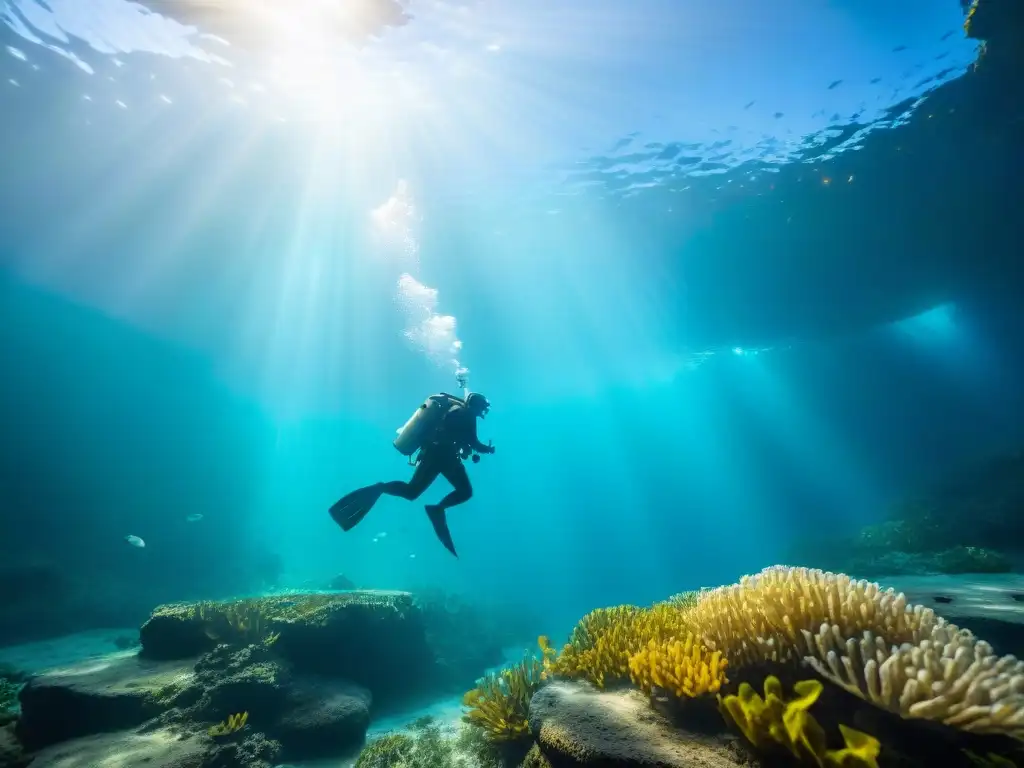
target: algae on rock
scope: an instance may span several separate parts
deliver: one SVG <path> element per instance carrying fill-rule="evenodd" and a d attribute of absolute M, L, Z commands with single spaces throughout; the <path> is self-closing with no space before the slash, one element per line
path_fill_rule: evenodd
<path fill-rule="evenodd" d="M 141 629 L 142 656 L 152 658 L 176 658 L 208 652 L 223 639 L 233 639 L 232 646 L 239 646 L 256 639 L 264 647 L 270 637 L 275 656 L 287 662 L 293 672 L 342 678 L 372 690 L 377 701 L 400 701 L 430 689 L 436 678 L 435 656 L 428 642 L 421 613 L 408 592 L 367 591 L 282 593 L 264 597 L 194 604 L 174 604 L 158 607 Z"/>

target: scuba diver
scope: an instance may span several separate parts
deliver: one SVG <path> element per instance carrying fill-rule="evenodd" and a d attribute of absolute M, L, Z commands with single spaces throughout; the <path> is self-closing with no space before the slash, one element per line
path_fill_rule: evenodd
<path fill-rule="evenodd" d="M 429 396 L 399 431 L 393 445 L 404 455 L 411 457 L 418 449 L 414 473 L 408 482 L 398 480 L 378 483 L 357 490 L 343 497 L 330 508 L 331 517 L 346 531 L 350 530 L 366 516 L 382 495 L 389 495 L 411 500 L 418 499 L 441 474 L 454 488 L 437 504 L 426 505 L 425 509 L 438 539 L 457 558 L 457 554 L 446 520 L 446 509 L 468 501 L 472 496 L 472 487 L 463 460 L 471 456 L 474 463 L 479 461 L 479 454 L 494 454 L 494 446 L 481 443 L 477 436 L 476 419 L 485 417 L 490 407 L 488 400 L 480 393 L 469 394 L 464 400 L 448 393 Z"/>

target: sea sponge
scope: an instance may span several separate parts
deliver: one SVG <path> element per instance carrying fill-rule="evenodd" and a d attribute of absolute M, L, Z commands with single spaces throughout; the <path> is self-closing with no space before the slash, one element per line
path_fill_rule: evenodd
<path fill-rule="evenodd" d="M 679 697 L 694 697 L 708 693 L 717 693 L 725 680 L 725 670 L 727 663 L 720 651 L 710 652 L 694 635 L 687 633 L 682 640 L 676 639 L 666 642 L 653 639 L 643 648 L 628 659 L 633 682 L 641 689 L 651 693 L 655 687 L 667 690 Z"/>
<path fill-rule="evenodd" d="M 476 688 L 466 693 L 463 698 L 463 705 L 469 708 L 463 717 L 464 721 L 482 729 L 492 741 L 510 741 L 526 736 L 529 732 L 529 702 L 542 682 L 543 664 L 530 655 L 515 665 L 485 676 Z"/>
<path fill-rule="evenodd" d="M 741 683 L 737 694 L 718 698 L 723 717 L 734 722 L 750 743 L 762 750 L 782 747 L 799 759 L 813 762 L 823 768 L 877 768 L 877 758 L 880 752 L 880 743 L 872 736 L 840 724 L 840 731 L 845 743 L 844 749 L 827 750 L 825 732 L 809 710 L 821 694 L 824 685 L 818 680 L 799 681 L 794 686 L 795 698 L 787 700 L 784 696 L 782 685 L 777 677 L 768 676 L 764 683 L 764 699 L 760 697 L 748 683 Z"/>
<path fill-rule="evenodd" d="M 944 620 L 928 608 L 908 605 L 905 596 L 848 576 L 809 569 L 776 566 L 742 579 L 738 584 L 707 591 L 686 615 L 708 647 L 722 652 L 733 669 L 768 661 L 810 665 L 822 675 L 864 699 L 906 717 L 934 720 L 972 732 L 1005 734 L 1024 740 L 1024 663 L 1011 656 L 997 657 L 988 644 Z"/>

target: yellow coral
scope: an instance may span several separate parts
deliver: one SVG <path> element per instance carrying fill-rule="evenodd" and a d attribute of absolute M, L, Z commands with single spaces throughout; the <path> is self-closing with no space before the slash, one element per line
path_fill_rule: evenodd
<path fill-rule="evenodd" d="M 823 676 L 863 698 L 904 717 L 935 720 L 970 732 L 1003 733 L 1024 740 L 1024 663 L 1012 656 L 996 657 L 991 646 L 937 616 L 930 608 L 908 605 L 905 596 L 875 584 L 813 569 L 774 567 L 743 579 L 737 584 L 712 590 L 704 595 L 686 617 L 709 648 L 722 651 L 733 669 L 768 661 L 808 664 Z"/>
<path fill-rule="evenodd" d="M 208 729 L 208 734 L 213 738 L 226 736 L 237 732 L 245 727 L 248 719 L 248 712 L 241 713 L 230 715 L 227 720 Z"/>
<path fill-rule="evenodd" d="M 822 682 L 815 680 L 803 680 L 794 685 L 795 698 L 788 700 L 784 698 L 782 685 L 777 677 L 769 676 L 764 683 L 765 697 L 761 698 L 748 683 L 741 684 L 737 694 L 718 698 L 724 717 L 733 721 L 750 743 L 763 750 L 779 745 L 799 759 L 812 761 L 822 768 L 877 768 L 877 758 L 880 752 L 880 743 L 874 737 L 843 725 L 839 727 L 845 743 L 844 749 L 827 750 L 824 730 L 809 711 L 823 690 Z"/>
<path fill-rule="evenodd" d="M 643 644 L 638 635 L 638 619 L 644 610 L 636 606 L 618 606 L 613 608 L 596 609 L 584 616 L 573 631 L 569 641 L 549 666 L 552 674 L 571 678 L 584 677 L 599 687 L 604 687 L 606 679 L 621 680 L 629 678 L 629 657 Z"/>
<path fill-rule="evenodd" d="M 752 576 L 744 576 L 738 584 L 718 588 L 705 593 L 688 616 L 710 646 L 723 652 L 734 667 L 770 661 L 784 662 L 801 659 L 808 654 L 809 637 L 825 630 L 844 638 L 859 636 L 868 631 L 892 644 L 916 643 L 928 636 L 937 619 L 932 609 L 908 606 L 905 597 L 871 583 L 854 580 L 847 576 L 803 568 L 772 567 Z"/>
<path fill-rule="evenodd" d="M 633 683 L 649 693 L 656 687 L 668 690 L 678 697 L 694 697 L 707 693 L 717 693 L 724 681 L 727 662 L 719 651 L 711 652 L 688 632 L 683 639 L 660 642 L 653 639 L 637 653 L 630 657 L 629 664 Z"/>
<path fill-rule="evenodd" d="M 545 674 L 573 678 L 584 678 L 603 688 L 607 682 L 625 681 L 632 678 L 631 658 L 648 649 L 651 641 L 662 647 L 676 640 L 684 641 L 690 633 L 689 607 L 666 602 L 647 608 L 629 605 L 598 609 L 587 614 L 579 623 L 561 652 L 556 654 L 545 637 L 538 640 L 544 655 Z"/>
<path fill-rule="evenodd" d="M 462 716 L 466 722 L 481 728 L 488 737 L 495 741 L 515 740 L 529 733 L 529 702 L 541 683 L 543 664 L 532 656 L 526 656 L 521 662 L 498 673 L 487 675 L 476 688 L 466 693 L 462 704 L 470 709 Z"/>

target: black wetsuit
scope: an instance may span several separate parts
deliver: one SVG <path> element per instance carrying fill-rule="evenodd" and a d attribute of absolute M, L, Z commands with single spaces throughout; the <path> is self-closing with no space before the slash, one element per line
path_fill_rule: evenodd
<path fill-rule="evenodd" d="M 476 416 L 464 406 L 456 404 L 446 413 L 437 433 L 430 443 L 424 445 L 420 451 L 417 466 L 410 481 L 392 481 L 383 484 L 382 493 L 415 501 L 442 474 L 454 489 L 438 505 L 442 510 L 466 502 L 472 497 L 473 490 L 466 470 L 460 456 L 460 449 L 467 447 L 478 452 L 488 452 L 490 448 L 480 442 L 477 435 Z"/>

